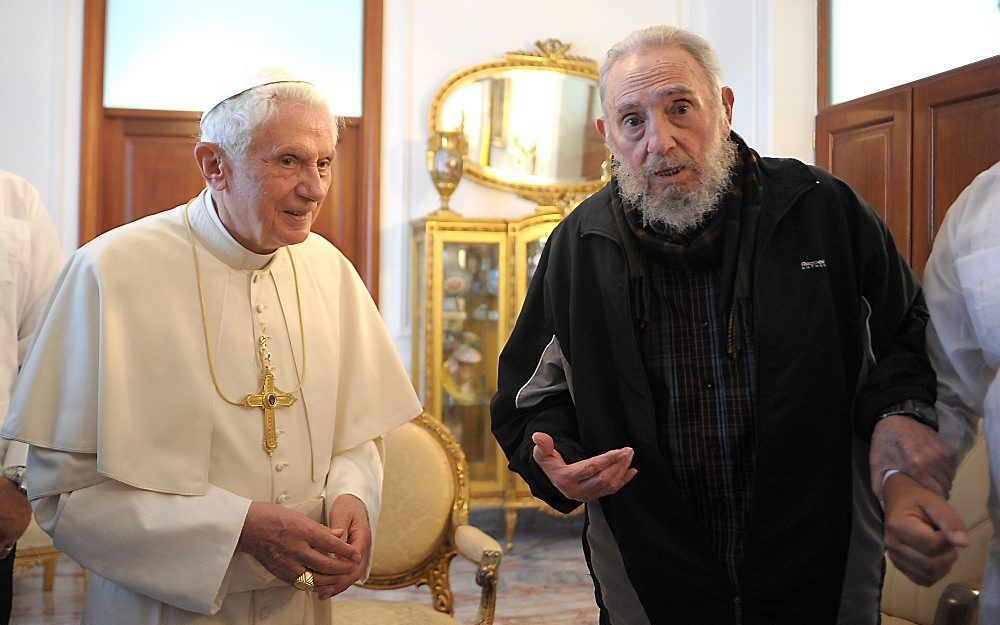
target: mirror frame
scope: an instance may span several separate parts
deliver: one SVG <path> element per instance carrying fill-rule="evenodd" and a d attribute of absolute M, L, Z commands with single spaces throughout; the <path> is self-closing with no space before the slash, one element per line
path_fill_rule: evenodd
<path fill-rule="evenodd" d="M 437 125 L 438 116 L 445 101 L 461 88 L 477 80 L 511 69 L 544 70 L 591 79 L 599 84 L 598 64 L 592 59 L 568 54 L 569 44 L 551 38 L 544 41 L 535 41 L 536 51 L 507 52 L 501 60 L 480 63 L 466 68 L 452 75 L 437 91 L 430 106 L 428 117 L 428 126 L 431 136 L 442 131 Z M 603 187 L 609 178 L 603 172 L 600 178 L 581 183 L 569 184 L 531 184 L 507 181 L 487 173 L 480 164 L 464 159 L 464 175 L 486 186 L 511 192 L 542 205 L 555 205 L 569 207 Z M 607 157 L 601 171 L 606 170 Z"/>

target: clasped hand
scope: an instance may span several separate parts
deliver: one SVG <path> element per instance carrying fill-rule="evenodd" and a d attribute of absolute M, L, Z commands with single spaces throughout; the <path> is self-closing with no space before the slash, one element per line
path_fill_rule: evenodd
<path fill-rule="evenodd" d="M 884 487 L 885 503 L 885 545 L 891 560 L 905 575 L 917 584 L 928 586 L 936 582 L 946 575 L 957 558 L 957 548 L 968 546 L 969 541 L 964 522 L 943 498 L 904 473 L 897 473 L 888 479 Z"/>
<path fill-rule="evenodd" d="M 531 436 L 534 443 L 533 458 L 555 487 L 567 498 L 583 502 L 591 502 L 608 495 L 615 493 L 635 477 L 637 470 L 630 467 L 634 454 L 633 450 L 629 447 L 612 450 L 568 465 L 555 449 L 552 437 L 546 433 L 536 432 Z"/>
<path fill-rule="evenodd" d="M 251 502 L 236 550 L 248 553 L 275 576 L 290 584 L 306 570 L 312 570 L 318 598 L 325 600 L 341 592 L 361 578 L 366 570 L 371 544 L 371 534 L 365 505 L 353 495 L 340 495 L 330 508 L 330 527 L 314 521 L 301 512 L 268 502 Z"/>

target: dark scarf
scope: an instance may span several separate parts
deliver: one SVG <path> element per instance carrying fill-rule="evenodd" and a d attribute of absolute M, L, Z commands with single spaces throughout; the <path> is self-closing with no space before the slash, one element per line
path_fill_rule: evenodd
<path fill-rule="evenodd" d="M 641 226 L 642 216 L 638 210 L 625 204 L 618 193 L 617 181 L 613 179 L 612 210 L 623 243 L 629 275 L 629 293 L 637 326 L 645 327 L 649 319 L 649 307 L 652 303 L 646 260 L 647 255 L 662 262 L 679 263 L 692 268 L 720 267 L 721 286 L 720 293 L 720 307 L 727 312 L 726 335 L 723 339 L 726 353 L 731 357 L 746 346 L 745 341 L 752 327 L 751 290 L 754 245 L 761 206 L 760 172 L 757 156 L 734 131 L 729 138 L 738 146 L 738 158 L 731 171 L 732 182 L 719 207 L 698 230 L 681 236 L 660 234 L 651 228 Z"/>

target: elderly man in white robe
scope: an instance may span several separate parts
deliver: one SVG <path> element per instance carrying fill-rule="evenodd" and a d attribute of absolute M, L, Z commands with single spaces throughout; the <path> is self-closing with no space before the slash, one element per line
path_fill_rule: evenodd
<path fill-rule="evenodd" d="M 28 492 L 39 524 L 53 536 L 56 546 L 91 571 L 83 615 L 84 624 L 331 623 L 330 598 L 364 576 L 379 512 L 382 471 L 380 435 L 420 413 L 420 406 L 368 292 L 345 256 L 309 229 L 330 186 L 338 125 L 320 91 L 281 72 L 269 69 L 204 113 L 201 139 L 193 153 L 208 187 L 187 204 L 115 229 L 80 248 L 59 279 L 16 388 L 3 436 L 30 443 Z"/>

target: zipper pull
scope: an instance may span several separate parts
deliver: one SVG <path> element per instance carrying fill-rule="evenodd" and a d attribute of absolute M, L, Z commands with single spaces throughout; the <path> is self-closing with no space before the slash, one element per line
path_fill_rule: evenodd
<path fill-rule="evenodd" d="M 741 599 L 738 595 L 733 598 L 736 620 L 736 624 L 741 625 L 742 623 L 742 604 Z"/>

